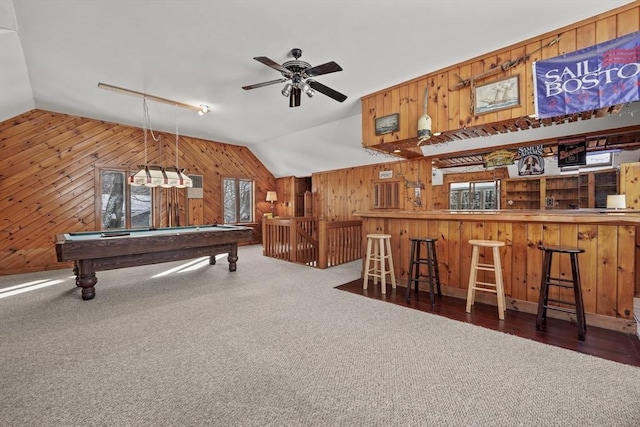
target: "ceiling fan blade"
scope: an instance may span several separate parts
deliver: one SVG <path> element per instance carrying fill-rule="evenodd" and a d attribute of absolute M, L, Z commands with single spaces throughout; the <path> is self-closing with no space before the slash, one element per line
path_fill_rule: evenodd
<path fill-rule="evenodd" d="M 333 61 L 316 66 L 315 66 L 305 70 L 305 74 L 310 77 L 331 73 L 341 71 L 343 70 L 338 64 Z"/>
<path fill-rule="evenodd" d="M 281 72 L 282 73 L 288 76 L 292 75 L 291 74 L 290 70 L 286 69 L 286 68 L 267 57 L 262 56 L 260 57 L 255 57 L 253 58 L 261 63 Z"/>
<path fill-rule="evenodd" d="M 278 79 L 250 85 L 244 86 L 243 85 L 242 89 L 248 90 L 262 87 L 279 83 L 284 82 L 288 80 L 287 78 L 280 78 L 282 79 Z"/>
<path fill-rule="evenodd" d="M 313 80 L 307 80 L 307 82 L 311 88 L 321 93 L 334 99 L 339 102 L 342 102 L 347 99 L 347 96 L 336 91 L 335 90 Z"/>

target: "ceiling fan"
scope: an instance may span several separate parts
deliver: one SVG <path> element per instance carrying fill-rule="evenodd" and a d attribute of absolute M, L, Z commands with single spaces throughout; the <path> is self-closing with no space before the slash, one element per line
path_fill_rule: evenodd
<path fill-rule="evenodd" d="M 289 81 L 282 90 L 282 95 L 289 98 L 289 107 L 295 107 L 300 106 L 301 98 L 301 94 L 305 93 L 308 97 L 312 97 L 316 91 L 332 98 L 339 102 L 346 100 L 347 96 L 312 79 L 312 77 L 335 72 L 342 71 L 341 67 L 333 61 L 313 67 L 308 63 L 299 59 L 302 54 L 302 49 L 295 48 L 290 51 L 290 55 L 295 59 L 285 62 L 281 65 L 272 60 L 267 57 L 262 56 L 252 58 L 278 71 L 282 74 L 283 78 L 241 87 L 246 90 L 254 89 L 270 85 Z"/>

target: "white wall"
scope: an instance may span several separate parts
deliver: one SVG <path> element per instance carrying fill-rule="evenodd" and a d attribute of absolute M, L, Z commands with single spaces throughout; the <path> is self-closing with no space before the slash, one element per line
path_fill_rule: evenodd
<path fill-rule="evenodd" d="M 0 1 L 0 92 L 2 99 L 0 103 L 0 122 L 28 111 L 35 108 L 35 103 L 22 46 L 18 33 L 12 1 Z"/>

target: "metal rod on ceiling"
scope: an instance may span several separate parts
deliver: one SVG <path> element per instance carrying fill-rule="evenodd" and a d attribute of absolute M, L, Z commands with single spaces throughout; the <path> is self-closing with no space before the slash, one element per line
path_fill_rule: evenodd
<path fill-rule="evenodd" d="M 172 100 L 156 96 L 141 92 L 119 87 L 103 83 L 98 83 L 98 87 L 104 89 L 136 96 L 163 103 L 195 111 L 202 111 L 202 106 L 195 106 Z"/>

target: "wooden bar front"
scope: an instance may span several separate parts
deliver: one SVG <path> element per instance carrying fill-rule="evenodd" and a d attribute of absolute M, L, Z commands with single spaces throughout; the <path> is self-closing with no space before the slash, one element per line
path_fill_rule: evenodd
<path fill-rule="evenodd" d="M 365 245 L 367 233 L 387 233 L 393 235 L 391 239 L 396 278 L 406 284 L 409 259 L 409 237 L 437 237 L 437 254 L 443 294 L 465 298 L 471 261 L 470 239 L 485 239 L 505 241 L 506 245 L 501 251 L 507 308 L 532 313 L 536 310 L 541 281 L 542 251 L 536 248 L 538 244 L 573 246 L 585 249 L 585 253 L 579 255 L 580 273 L 588 325 L 634 333 L 636 325 L 633 316 L 634 287 L 638 278 L 636 257 L 640 242 L 640 212 L 615 213 L 600 211 L 556 211 L 549 211 L 378 211 L 356 212 L 363 220 L 362 232 Z M 569 258 L 554 260 L 552 276 L 559 277 L 570 275 Z M 478 301 L 495 304 L 495 297 L 488 296 Z M 550 314 L 556 317 L 569 319 L 565 313 Z M 491 257 L 489 252 L 480 255 Z"/>

